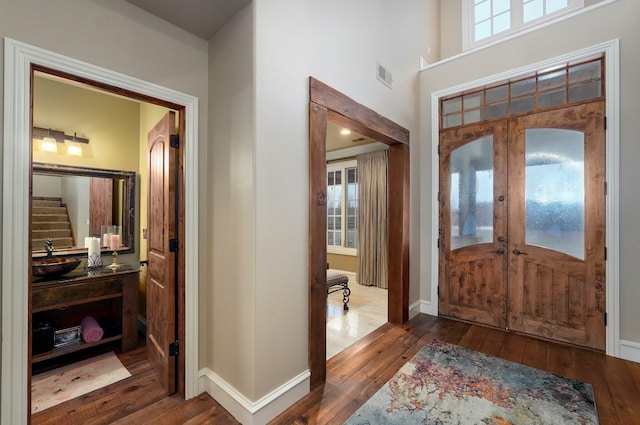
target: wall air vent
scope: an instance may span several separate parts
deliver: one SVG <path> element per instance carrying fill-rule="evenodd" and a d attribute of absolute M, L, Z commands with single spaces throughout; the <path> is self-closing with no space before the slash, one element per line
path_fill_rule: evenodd
<path fill-rule="evenodd" d="M 379 80 L 390 88 L 392 87 L 392 73 L 379 63 L 377 63 L 377 76 L 378 80 Z"/>

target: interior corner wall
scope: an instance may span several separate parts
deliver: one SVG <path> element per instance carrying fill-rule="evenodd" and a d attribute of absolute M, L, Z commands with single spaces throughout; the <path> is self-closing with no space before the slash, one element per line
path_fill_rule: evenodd
<path fill-rule="evenodd" d="M 640 192 L 634 184 L 640 177 L 637 161 L 640 156 L 640 146 L 637 142 L 637 136 L 640 132 L 640 124 L 635 115 L 640 108 L 640 83 L 636 72 L 640 67 L 640 35 L 637 19 L 640 14 L 640 2 L 633 0 L 618 0 L 572 18 L 493 46 L 426 68 L 421 74 L 421 119 L 423 126 L 421 142 L 423 149 L 420 160 L 422 188 L 421 193 L 422 226 L 425 231 L 421 236 L 422 255 L 427 263 L 432 254 L 430 233 L 425 230 L 431 226 L 432 214 L 438 214 L 431 204 L 431 130 L 431 93 L 474 81 L 616 39 L 620 39 L 620 117 L 620 162 L 619 215 L 620 237 L 619 255 L 620 321 L 620 338 L 635 343 L 640 343 L 640 311 L 637 307 L 640 303 L 640 285 L 636 282 L 640 272 L 640 264 L 637 260 L 637 249 L 640 244 L 640 229 L 637 225 L 637 218 L 640 207 Z M 426 267 L 422 269 L 421 292 L 426 300 L 430 296 L 430 272 Z"/>
<path fill-rule="evenodd" d="M 418 73 L 420 56 L 426 57 L 426 49 L 430 42 L 425 22 L 429 22 L 431 10 L 426 2 L 415 0 L 392 2 L 381 0 L 359 0 L 327 3 L 310 0 L 289 1 L 277 0 L 255 1 L 256 79 L 255 169 L 256 225 L 255 281 L 256 353 L 266 353 L 256 358 L 256 397 L 262 397 L 308 368 L 308 127 L 309 76 L 312 76 L 410 130 L 412 156 L 418 152 Z M 393 74 L 393 87 L 389 88 L 376 79 L 376 61 L 386 67 Z M 420 185 L 416 173 L 411 174 L 412 191 Z M 412 221 L 412 234 L 420 225 Z"/>
<path fill-rule="evenodd" d="M 254 49 L 253 8 L 251 3 L 243 9 L 209 41 L 209 54 L 210 148 L 207 161 L 210 165 L 205 185 L 213 224 L 204 238 L 213 242 L 206 263 L 207 274 L 212 278 L 213 286 L 209 292 L 200 297 L 201 310 L 206 316 L 207 328 L 212 330 L 212 338 L 206 348 L 201 363 L 248 400 L 255 400 L 256 317 L 255 312 L 255 198 L 254 71 Z M 233 414 L 233 408 L 225 405 Z"/>

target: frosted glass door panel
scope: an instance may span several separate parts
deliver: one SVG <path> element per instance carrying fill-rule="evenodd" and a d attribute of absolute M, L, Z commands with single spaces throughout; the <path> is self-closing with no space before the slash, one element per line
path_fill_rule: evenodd
<path fill-rule="evenodd" d="M 525 200 L 526 204 L 526 244 L 538 246 L 565 253 L 584 260 L 584 219 L 585 215 L 584 168 L 584 135 L 576 130 L 548 129 L 527 129 L 525 134 L 526 178 Z"/>
<path fill-rule="evenodd" d="M 493 242 L 493 181 L 494 175 L 493 152 L 493 136 L 487 136 L 464 145 L 451 153 L 451 181 L 450 196 L 451 250 L 470 245 Z"/>

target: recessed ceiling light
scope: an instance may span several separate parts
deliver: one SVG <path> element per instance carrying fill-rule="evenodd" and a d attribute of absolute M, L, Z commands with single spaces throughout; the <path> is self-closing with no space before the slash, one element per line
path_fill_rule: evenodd
<path fill-rule="evenodd" d="M 349 129 L 343 128 L 340 132 L 341 135 L 348 135 L 352 132 Z"/>

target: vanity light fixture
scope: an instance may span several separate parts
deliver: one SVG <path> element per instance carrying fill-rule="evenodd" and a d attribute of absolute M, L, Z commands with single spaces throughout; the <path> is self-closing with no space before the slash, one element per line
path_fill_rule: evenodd
<path fill-rule="evenodd" d="M 67 154 L 71 156 L 75 156 L 82 157 L 83 155 L 83 151 L 82 147 L 80 143 L 88 143 L 88 139 L 86 142 L 80 142 L 78 137 L 77 137 L 76 133 L 74 133 L 73 138 L 69 140 L 69 144 L 67 148 Z"/>
<path fill-rule="evenodd" d="M 80 143 L 88 144 L 90 139 L 78 137 L 76 132 L 72 136 L 66 134 L 62 131 L 38 127 L 33 127 L 32 136 L 35 139 L 40 139 L 40 150 L 44 152 L 53 153 L 58 153 L 58 143 L 65 143 L 66 140 L 70 142 L 66 152 L 68 155 L 77 156 L 82 156 L 83 150 Z"/>

